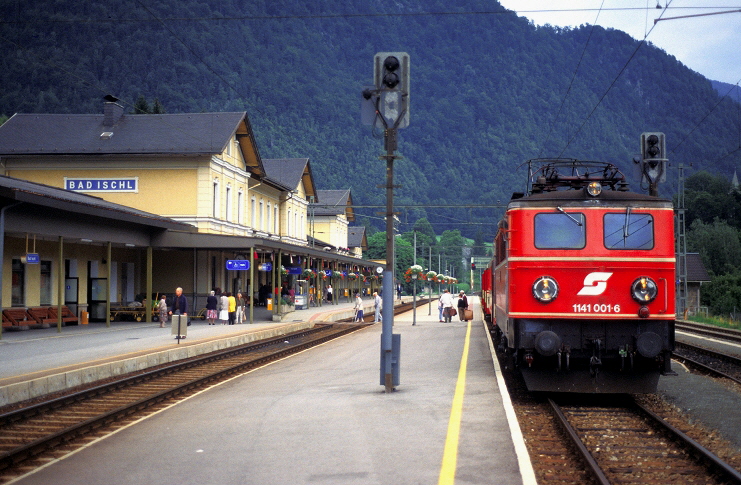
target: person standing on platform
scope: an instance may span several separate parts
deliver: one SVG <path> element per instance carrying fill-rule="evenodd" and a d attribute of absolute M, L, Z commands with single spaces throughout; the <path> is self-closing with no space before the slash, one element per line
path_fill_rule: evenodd
<path fill-rule="evenodd" d="M 467 298 L 464 291 L 460 291 L 459 296 L 457 303 L 459 317 L 461 321 L 466 321 L 464 313 L 467 308 L 468 310 L 468 303 Z"/>
<path fill-rule="evenodd" d="M 158 304 L 158 310 L 160 325 L 161 328 L 164 327 L 165 322 L 167 322 L 168 318 L 168 311 L 166 301 L 166 295 L 163 294 Z"/>
<path fill-rule="evenodd" d="M 222 293 L 220 297 L 220 302 L 219 319 L 223 325 L 228 323 L 229 317 L 229 302 L 228 297 L 226 293 Z"/>
<path fill-rule="evenodd" d="M 218 315 L 217 308 L 218 310 L 218 300 L 215 295 L 215 291 L 213 289 L 207 298 L 206 309 L 206 316 L 208 321 L 208 325 L 215 325 L 215 321 Z"/>
<path fill-rule="evenodd" d="M 327 292 L 326 300 L 330 303 L 332 303 L 333 299 L 333 292 L 331 284 L 329 284 L 327 285 L 326 294 Z"/>
<path fill-rule="evenodd" d="M 228 325 L 235 325 L 236 313 L 236 307 L 237 309 L 236 299 L 231 292 L 227 292 L 228 306 Z"/>
<path fill-rule="evenodd" d="M 399 283 L 398 282 L 396 290 L 397 292 L 397 298 L 400 302 L 402 299 L 402 293 L 403 289 L 401 284 Z"/>
<path fill-rule="evenodd" d="M 187 315 L 187 298 L 183 295 L 183 291 L 181 287 L 178 287 L 175 292 L 175 296 L 173 300 L 172 308 L 169 312 L 170 315 Z"/>
<path fill-rule="evenodd" d="M 381 312 L 382 310 L 382 299 L 378 292 L 374 292 L 374 301 L 375 317 L 374 322 L 381 322 L 382 320 Z"/>
<path fill-rule="evenodd" d="M 360 295 L 357 291 L 355 294 L 355 322 L 363 322 L 364 320 L 363 303 Z"/>
<path fill-rule="evenodd" d="M 450 293 L 449 289 L 446 289 L 443 294 L 440 298 L 440 301 L 443 307 L 443 311 L 444 321 L 447 323 L 452 321 L 451 311 L 453 308 L 453 299 Z"/>
<path fill-rule="evenodd" d="M 241 292 L 238 292 L 236 299 L 236 323 L 241 325 L 244 321 L 245 313 L 245 300 Z"/>
<path fill-rule="evenodd" d="M 443 301 L 441 296 L 438 300 L 439 320 L 439 322 L 444 322 L 443 317 L 443 311 L 444 307 L 443 306 Z"/>

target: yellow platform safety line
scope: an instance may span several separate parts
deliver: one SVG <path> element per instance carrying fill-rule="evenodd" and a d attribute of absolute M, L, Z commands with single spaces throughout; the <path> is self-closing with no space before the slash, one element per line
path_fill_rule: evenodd
<path fill-rule="evenodd" d="M 461 420 L 466 381 L 467 365 L 470 343 L 471 325 L 471 321 L 468 321 L 466 336 L 451 410 L 447 434 L 438 485 L 453 485 L 455 480 Z"/>

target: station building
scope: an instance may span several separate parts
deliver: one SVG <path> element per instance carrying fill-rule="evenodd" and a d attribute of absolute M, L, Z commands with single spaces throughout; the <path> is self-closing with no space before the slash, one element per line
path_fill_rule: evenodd
<path fill-rule="evenodd" d="M 0 127 L 0 162 L 5 185 L 12 189 L 15 182 L 42 197 L 34 200 L 39 212 L 58 198 L 74 197 L 75 203 L 42 224 L 26 225 L 16 217 L 32 207 L 9 207 L 16 202 L 11 196 L 0 201 L 9 223 L 4 232 L 2 308 L 65 304 L 79 313 L 86 310 L 93 320 L 109 320 L 111 305 L 122 305 L 161 293 L 168 295 L 181 286 L 195 312 L 204 306 L 209 291 L 215 288 L 258 298 L 260 287 L 272 293 L 286 283 L 298 296 L 311 292 L 319 305 L 326 283 L 348 291 L 375 283 L 361 277 L 351 280 L 346 275 L 372 275 L 375 264 L 361 259 L 363 250 L 349 250 L 347 226 L 352 219 L 351 206 L 325 228 L 330 233 L 344 232 L 345 239 L 308 236 L 309 229 L 317 227 L 308 206 L 322 204 L 308 159 L 265 159 L 261 158 L 246 112 L 125 115 L 122 105 L 110 100 L 104 104 L 103 114 L 16 114 Z M 113 237 L 109 225 L 115 224 L 116 214 L 133 213 L 154 225 L 141 227 L 137 238 L 122 232 Z M 104 224 L 90 224 L 85 212 L 75 208 L 105 204 Z M 274 313 L 281 314 L 281 299 L 275 298 Z M 25 254 L 36 255 L 29 264 Z"/>

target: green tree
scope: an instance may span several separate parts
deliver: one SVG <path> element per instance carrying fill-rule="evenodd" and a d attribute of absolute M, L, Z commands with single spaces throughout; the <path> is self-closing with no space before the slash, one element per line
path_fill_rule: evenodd
<path fill-rule="evenodd" d="M 686 182 L 685 203 L 687 210 L 686 222 L 690 224 L 698 219 L 706 223 L 711 223 L 715 218 L 719 218 L 737 229 L 741 227 L 741 194 L 732 189 L 730 181 L 727 177 L 719 175 L 713 175 L 705 171 L 701 171 L 689 177 Z"/>
<path fill-rule="evenodd" d="M 736 272 L 741 266 L 741 243 L 738 230 L 716 217 L 713 222 L 708 224 L 698 219 L 693 221 L 687 234 L 687 245 L 689 250 L 699 253 L 705 266 L 712 275 L 722 275 Z"/>
<path fill-rule="evenodd" d="M 150 107 L 145 97 L 140 94 L 134 104 L 132 114 L 150 114 Z"/>
<path fill-rule="evenodd" d="M 482 229 L 478 229 L 476 233 L 474 238 L 473 249 L 473 256 L 486 256 L 487 252 L 486 241 L 485 242 L 484 232 Z"/>
<path fill-rule="evenodd" d="M 162 114 L 166 113 L 164 107 L 158 98 L 155 98 L 153 104 L 151 112 L 153 114 Z"/>
<path fill-rule="evenodd" d="M 708 306 L 712 314 L 719 315 L 727 314 L 741 310 L 741 271 L 736 273 L 723 275 L 715 277 L 710 283 L 703 285 L 702 289 L 701 298 L 702 304 Z"/>

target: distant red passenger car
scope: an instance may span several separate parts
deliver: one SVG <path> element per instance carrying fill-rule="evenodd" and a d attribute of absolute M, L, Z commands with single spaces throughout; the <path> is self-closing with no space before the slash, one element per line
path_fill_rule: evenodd
<path fill-rule="evenodd" d="M 500 347 L 520 370 L 530 390 L 568 392 L 654 392 L 661 373 L 669 373 L 674 340 L 675 302 L 675 266 L 673 208 L 671 201 L 628 191 L 623 175 L 612 165 L 571 160 L 551 160 L 532 174 L 529 194 L 516 194 L 510 201 L 495 238 L 494 256 L 482 282 L 484 314 L 493 323 Z"/>

